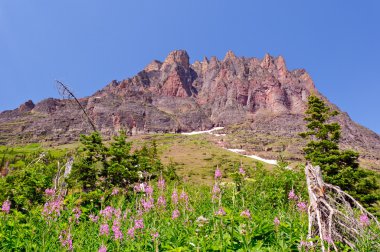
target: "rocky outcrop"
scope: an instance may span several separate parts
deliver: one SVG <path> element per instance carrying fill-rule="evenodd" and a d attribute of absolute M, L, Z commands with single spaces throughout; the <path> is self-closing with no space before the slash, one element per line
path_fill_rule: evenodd
<path fill-rule="evenodd" d="M 283 56 L 273 57 L 267 53 L 263 59 L 238 57 L 232 51 L 228 52 L 222 60 L 213 57 L 190 63 L 187 51 L 178 50 L 170 53 L 163 62 L 154 60 L 135 76 L 121 81 L 113 81 L 92 96 L 79 99 L 98 129 L 106 136 L 111 136 L 121 129 L 125 129 L 132 134 L 163 132 L 176 132 L 208 129 L 214 126 L 232 126 L 260 134 L 266 134 L 282 138 L 297 137 L 298 132 L 304 129 L 303 115 L 309 93 L 319 94 L 309 74 L 304 69 L 288 70 Z M 29 101 L 14 110 L 0 113 L 0 143 L 5 144 L 19 141 L 24 142 L 43 141 L 55 143 L 65 143 L 77 139 L 79 134 L 87 132 L 91 130 L 77 105 L 69 100 L 62 100 L 49 98 L 36 104 Z M 365 157 L 375 160 L 380 158 L 380 137 L 375 133 L 353 122 L 347 114 L 342 113 L 338 119 L 343 126 L 343 145 L 354 147 L 362 152 Z M 279 149 L 294 150 L 294 146 L 290 146 Z M 269 142 L 262 140 L 264 149 L 273 148 L 264 146 Z"/>

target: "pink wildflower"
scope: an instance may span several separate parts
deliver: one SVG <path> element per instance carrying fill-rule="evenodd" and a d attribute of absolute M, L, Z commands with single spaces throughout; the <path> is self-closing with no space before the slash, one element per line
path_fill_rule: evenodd
<path fill-rule="evenodd" d="M 120 193 L 118 192 L 120 192 L 118 188 L 114 188 L 111 194 L 112 195 L 116 195 Z"/>
<path fill-rule="evenodd" d="M 250 209 L 245 209 L 247 210 L 242 211 L 240 215 L 240 216 L 250 219 L 251 218 L 251 214 L 249 210 Z"/>
<path fill-rule="evenodd" d="M 219 210 L 215 212 L 215 215 L 222 216 L 226 215 L 226 214 L 225 210 L 221 207 L 218 209 Z"/>
<path fill-rule="evenodd" d="M 188 204 L 188 197 L 187 193 L 183 190 L 180 195 L 180 199 L 187 204 L 186 205 Z"/>
<path fill-rule="evenodd" d="M 325 237 L 324 236 L 324 240 L 329 244 L 333 244 L 333 241 L 331 237 L 329 236 Z"/>
<path fill-rule="evenodd" d="M 139 220 L 135 220 L 135 224 L 134 228 L 137 229 L 143 229 L 144 227 L 143 219 L 137 219 Z"/>
<path fill-rule="evenodd" d="M 215 176 L 214 174 L 215 179 L 218 179 L 222 178 L 222 174 L 220 169 L 219 168 L 218 166 L 217 169 L 215 171 Z"/>
<path fill-rule="evenodd" d="M 177 190 L 174 190 L 171 197 L 172 201 L 173 204 L 176 205 L 178 204 L 178 195 Z"/>
<path fill-rule="evenodd" d="M 64 230 L 60 233 L 59 239 L 61 243 L 62 246 L 65 247 L 70 251 L 73 249 L 72 238 L 71 234 L 68 232 Z"/>
<path fill-rule="evenodd" d="M 107 252 L 107 249 L 105 245 L 103 245 L 99 248 L 98 252 Z"/>
<path fill-rule="evenodd" d="M 218 199 L 220 195 L 221 191 L 221 190 L 216 182 L 213 187 L 212 194 L 212 200 Z"/>
<path fill-rule="evenodd" d="M 8 200 L 7 200 L 3 202 L 2 207 L 2 211 L 8 214 L 9 214 L 11 205 L 11 202 Z"/>
<path fill-rule="evenodd" d="M 108 224 L 102 224 L 100 227 L 100 235 L 104 235 L 108 236 L 109 234 L 109 228 Z"/>
<path fill-rule="evenodd" d="M 114 239 L 117 240 L 121 240 L 123 237 L 123 235 L 120 229 L 120 222 L 118 220 L 114 220 L 113 224 L 112 229 L 114 233 Z"/>
<path fill-rule="evenodd" d="M 42 214 L 47 217 L 49 217 L 60 216 L 60 212 L 62 209 L 63 205 L 63 201 L 59 198 L 55 200 L 54 201 L 46 202 L 43 209 Z"/>
<path fill-rule="evenodd" d="M 154 199 L 152 198 L 147 199 L 149 200 L 141 199 L 141 203 L 143 207 L 145 212 L 147 212 L 154 207 Z"/>
<path fill-rule="evenodd" d="M 153 241 L 157 239 L 159 237 L 159 233 L 157 232 L 155 233 L 150 234 L 152 235 L 152 237 Z"/>
<path fill-rule="evenodd" d="M 244 168 L 240 166 L 239 169 L 239 173 L 244 176 L 245 176 L 246 173 L 244 169 L 242 169 Z"/>
<path fill-rule="evenodd" d="M 132 239 L 133 239 L 135 235 L 135 228 L 133 227 L 129 229 L 128 228 L 127 235 Z"/>
<path fill-rule="evenodd" d="M 274 218 L 274 224 L 275 226 L 279 226 L 280 225 L 280 221 L 277 216 Z"/>
<path fill-rule="evenodd" d="M 113 212 L 116 219 L 120 219 L 121 217 L 122 212 L 120 208 L 117 208 L 116 210 L 115 208 Z"/>
<path fill-rule="evenodd" d="M 100 213 L 103 217 L 107 219 L 111 219 L 114 211 L 114 208 L 110 206 L 107 206 L 106 208 L 100 211 Z"/>
<path fill-rule="evenodd" d="M 215 195 L 218 195 L 221 191 L 217 183 L 215 183 L 213 187 L 213 191 L 211 192 Z"/>
<path fill-rule="evenodd" d="M 134 187 L 134 191 L 137 192 L 145 192 L 145 189 L 147 185 L 144 181 L 144 183 L 136 184 Z"/>
<path fill-rule="evenodd" d="M 366 214 L 362 214 L 359 219 L 362 226 L 369 226 L 370 224 L 370 220 Z"/>
<path fill-rule="evenodd" d="M 164 196 L 162 194 L 157 200 L 157 205 L 159 205 L 161 207 L 165 208 L 166 206 L 166 200 Z"/>
<path fill-rule="evenodd" d="M 158 187 L 162 192 L 165 188 L 165 181 L 162 177 L 162 175 L 158 181 Z"/>
<path fill-rule="evenodd" d="M 98 221 L 99 218 L 100 217 L 93 214 L 90 214 L 89 217 L 90 220 L 95 223 Z"/>
<path fill-rule="evenodd" d="M 80 216 L 82 212 L 81 212 L 80 208 L 76 207 L 73 209 L 73 212 L 77 221 L 79 221 Z"/>
<path fill-rule="evenodd" d="M 152 196 L 153 192 L 153 187 L 149 185 L 147 187 L 146 185 L 145 192 L 148 196 Z"/>
<path fill-rule="evenodd" d="M 45 189 L 45 195 L 49 197 L 53 196 L 54 194 L 55 196 L 55 190 L 53 189 L 47 188 L 49 189 Z"/>
<path fill-rule="evenodd" d="M 307 210 L 307 206 L 306 202 L 299 202 L 298 204 L 297 202 L 297 207 L 300 212 L 305 212 Z"/>
<path fill-rule="evenodd" d="M 172 218 L 173 220 L 178 218 L 180 215 L 180 211 L 177 209 L 173 211 L 172 214 Z"/>
<path fill-rule="evenodd" d="M 288 197 L 289 200 L 293 200 L 297 201 L 298 199 L 298 197 L 295 193 L 293 189 L 289 192 Z"/>

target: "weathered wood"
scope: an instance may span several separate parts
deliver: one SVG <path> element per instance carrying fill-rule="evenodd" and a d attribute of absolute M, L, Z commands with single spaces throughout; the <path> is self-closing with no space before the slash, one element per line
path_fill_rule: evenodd
<path fill-rule="evenodd" d="M 309 219 L 308 228 L 308 239 L 318 236 L 320 240 L 321 251 L 328 251 L 332 250 L 339 251 L 335 243 L 339 241 L 346 244 L 354 249 L 359 237 L 366 231 L 366 225 L 360 221 L 359 216 L 363 215 L 367 216 L 370 222 L 373 222 L 380 227 L 378 220 L 370 213 L 358 202 L 351 196 L 343 191 L 338 187 L 324 182 L 322 178 L 322 173 L 319 166 L 312 166 L 309 162 L 305 168 L 305 172 L 309 196 L 309 202 L 308 215 Z"/>

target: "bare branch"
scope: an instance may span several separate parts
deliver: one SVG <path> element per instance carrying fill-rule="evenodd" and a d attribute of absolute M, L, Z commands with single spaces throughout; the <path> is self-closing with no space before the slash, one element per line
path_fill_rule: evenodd
<path fill-rule="evenodd" d="M 85 109 L 73 93 L 66 85 L 61 82 L 57 80 L 56 79 L 57 85 L 57 87 L 60 94 L 63 98 L 72 99 L 74 99 L 77 104 L 81 110 L 82 110 L 88 121 L 94 131 L 98 131 L 97 130 L 93 122 L 87 113 Z"/>
<path fill-rule="evenodd" d="M 340 189 L 339 187 L 323 182 L 321 170 L 319 166 L 314 167 L 310 164 L 306 164 L 305 171 L 310 203 L 308 210 L 309 223 L 308 224 L 308 238 L 320 237 L 321 251 L 330 251 L 330 245 L 335 251 L 339 251 L 335 243 L 339 241 L 346 244 L 350 247 L 355 250 L 355 245 L 358 241 L 358 238 L 366 234 L 376 237 L 378 235 L 369 230 L 366 223 L 362 223 L 357 216 L 366 215 L 370 221 L 380 227 L 378 220 L 370 213 L 358 202 L 351 196 Z"/>

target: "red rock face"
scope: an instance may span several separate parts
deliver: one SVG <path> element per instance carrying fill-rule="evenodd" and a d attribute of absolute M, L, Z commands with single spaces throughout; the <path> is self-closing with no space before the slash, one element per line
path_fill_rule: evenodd
<path fill-rule="evenodd" d="M 295 136 L 305 127 L 302 120 L 309 93 L 319 94 L 311 78 L 304 69 L 288 70 L 284 58 L 280 56 L 275 58 L 266 53 L 263 59 L 238 57 L 229 51 L 222 61 L 214 57 L 190 64 L 187 52 L 179 49 L 170 53 L 163 62 L 154 60 L 134 77 L 120 81 L 113 81 L 104 88 L 89 97 L 81 99 L 82 104 L 100 131 L 105 135 L 113 135 L 120 129 L 128 129 L 131 133 L 164 132 L 176 132 L 208 129 L 216 125 L 227 126 L 237 124 L 246 124 L 250 131 L 279 136 Z M 35 105 L 31 101 L 22 105 L 17 110 L 0 112 L 0 144 L 15 141 L 21 137 L 22 141 L 52 141 L 69 142 L 77 139 L 78 135 L 89 131 L 90 127 L 76 105 L 67 100 L 47 99 Z M 343 140 L 348 146 L 356 145 L 365 150 L 370 149 L 369 153 L 379 153 L 374 158 L 380 158 L 380 136 L 352 122 L 348 116 L 344 114 L 339 119 L 343 125 Z M 7 128 L 10 122 L 20 122 L 20 128 Z"/>

